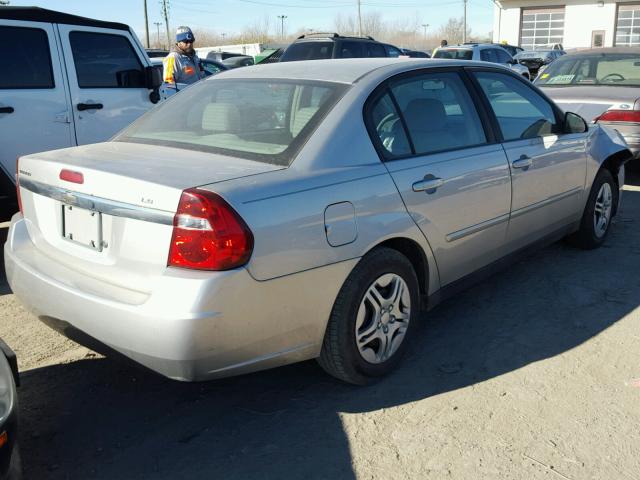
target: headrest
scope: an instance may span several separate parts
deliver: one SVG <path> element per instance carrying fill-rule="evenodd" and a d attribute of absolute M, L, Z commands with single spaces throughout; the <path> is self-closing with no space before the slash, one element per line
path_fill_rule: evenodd
<path fill-rule="evenodd" d="M 234 133 L 238 132 L 240 128 L 240 115 L 237 105 L 226 103 L 210 103 L 204 109 L 202 117 L 202 129 L 217 132 Z"/>

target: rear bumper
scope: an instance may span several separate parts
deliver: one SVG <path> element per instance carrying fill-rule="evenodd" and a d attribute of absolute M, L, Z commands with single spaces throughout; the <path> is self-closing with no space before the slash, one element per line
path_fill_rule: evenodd
<path fill-rule="evenodd" d="M 357 260 L 352 260 L 264 282 L 255 281 L 245 269 L 222 272 L 205 272 L 168 268 L 163 275 L 151 279 L 140 288 L 151 288 L 144 303 L 132 305 L 99 296 L 93 287 L 91 292 L 82 290 L 83 275 L 58 264 L 35 247 L 30 239 L 22 216 L 18 213 L 13 219 L 5 249 L 5 266 L 9 283 L 16 296 L 36 315 L 47 324 L 57 327 L 73 339 L 83 341 L 76 333 L 81 332 L 151 369 L 173 379 L 191 381 L 234 375 L 317 357 L 319 353 L 327 321 L 339 288 Z"/>

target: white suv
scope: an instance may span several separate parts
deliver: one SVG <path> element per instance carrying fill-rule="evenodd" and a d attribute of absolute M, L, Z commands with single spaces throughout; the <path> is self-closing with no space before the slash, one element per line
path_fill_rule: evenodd
<path fill-rule="evenodd" d="M 0 78 L 0 176 L 8 195 L 14 181 L 16 157 L 26 154 L 79 145 L 99 142 L 107 140 L 153 106 L 159 99 L 158 89 L 162 79 L 152 67 L 143 47 L 134 33 L 127 25 L 90 19 L 33 7 L 0 7 L 0 45 L 11 46 L 11 53 L 3 57 L 3 72 Z"/>
<path fill-rule="evenodd" d="M 487 44 L 465 43 L 467 44 L 437 48 L 432 58 L 449 59 L 466 60 L 483 61 L 505 65 L 524 77 L 530 79 L 529 69 L 515 61 L 508 51 L 499 45 L 491 44 Z"/>

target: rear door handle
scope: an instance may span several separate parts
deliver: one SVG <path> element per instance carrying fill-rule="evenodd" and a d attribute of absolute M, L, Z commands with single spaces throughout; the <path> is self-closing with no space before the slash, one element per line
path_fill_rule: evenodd
<path fill-rule="evenodd" d="M 99 103 L 92 103 L 94 104 L 86 103 L 79 103 L 78 105 L 77 103 L 77 108 L 79 111 L 83 111 L 92 109 L 96 109 L 98 110 L 103 108 L 103 104 Z"/>
<path fill-rule="evenodd" d="M 412 188 L 414 192 L 426 191 L 426 193 L 433 193 L 446 182 L 444 179 L 429 175 L 424 179 L 417 182 L 413 183 Z"/>
<path fill-rule="evenodd" d="M 15 108 L 8 106 L 6 107 L 0 107 L 0 113 L 9 114 L 13 113 Z"/>
<path fill-rule="evenodd" d="M 522 155 L 519 159 L 512 162 L 513 169 L 514 168 L 516 168 L 521 169 L 530 167 L 533 163 L 533 161 L 530 157 L 526 155 Z"/>

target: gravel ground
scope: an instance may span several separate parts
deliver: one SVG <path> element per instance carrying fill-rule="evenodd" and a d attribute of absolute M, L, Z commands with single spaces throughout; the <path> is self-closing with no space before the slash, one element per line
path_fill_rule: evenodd
<path fill-rule="evenodd" d="M 347 386 L 328 378 L 313 361 L 227 380 L 195 384 L 176 383 L 119 360 L 104 358 L 59 336 L 26 312 L 0 278 L 0 334 L 17 353 L 22 374 L 20 401 L 22 456 L 26 479 L 177 479 L 186 478 L 263 479 L 297 478 L 358 479 L 446 478 L 459 479 L 640 479 L 640 367 L 637 360 L 640 349 L 640 182 L 636 176 L 625 194 L 623 209 L 605 246 L 597 251 L 579 251 L 559 243 L 546 248 L 429 313 L 403 366 L 393 375 L 366 389 Z"/>

